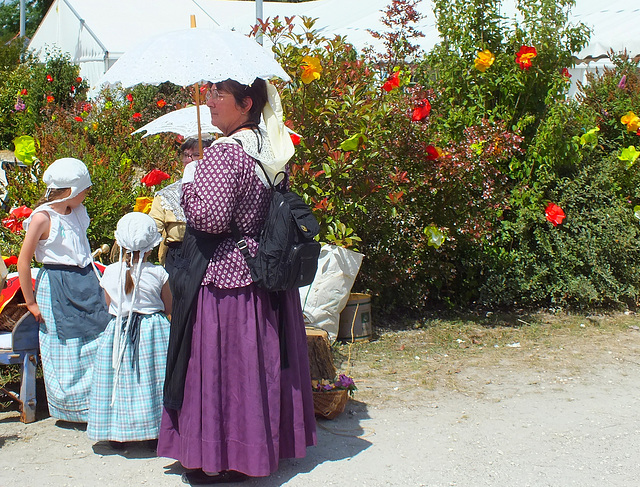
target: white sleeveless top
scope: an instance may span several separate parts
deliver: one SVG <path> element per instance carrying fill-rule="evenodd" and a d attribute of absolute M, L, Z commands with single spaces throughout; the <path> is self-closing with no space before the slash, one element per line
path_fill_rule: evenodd
<path fill-rule="evenodd" d="M 162 266 L 153 264 L 145 261 L 142 266 L 136 299 L 136 303 L 132 305 L 132 294 L 123 296 L 122 310 L 125 317 L 132 310 L 141 314 L 152 314 L 160 311 L 164 311 L 164 304 L 161 297 L 162 288 L 168 279 L 168 273 Z M 106 267 L 100 282 L 101 287 L 105 290 L 111 299 L 109 309 L 109 313 L 116 317 L 118 313 L 118 300 L 120 296 L 120 268 L 121 264 L 117 262 Z"/>
<path fill-rule="evenodd" d="M 48 239 L 39 241 L 35 251 L 35 257 L 37 261 L 46 264 L 70 265 L 84 268 L 92 262 L 90 245 L 86 235 L 90 220 L 85 207 L 81 205 L 73 209 L 70 214 L 66 215 L 61 214 L 52 209 L 47 205 L 41 205 L 33 211 L 32 215 L 23 222 L 23 226 L 26 230 L 34 214 L 44 211 L 48 213 L 51 221 Z"/>

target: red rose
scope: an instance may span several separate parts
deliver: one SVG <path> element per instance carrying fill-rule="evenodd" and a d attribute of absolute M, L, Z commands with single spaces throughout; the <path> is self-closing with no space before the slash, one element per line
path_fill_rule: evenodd
<path fill-rule="evenodd" d="M 550 202 L 545 210 L 546 219 L 549 221 L 555 226 L 562 223 L 563 220 L 566 216 L 564 212 L 560 207 L 555 204 Z"/>
<path fill-rule="evenodd" d="M 431 107 L 430 102 L 426 98 L 418 102 L 417 102 L 412 114 L 411 120 L 415 122 L 416 121 L 421 121 L 428 117 L 430 113 Z"/>
<path fill-rule="evenodd" d="M 11 257 L 3 258 L 4 264 L 8 267 L 11 265 L 16 265 L 18 260 L 16 256 L 9 256 Z"/>
<path fill-rule="evenodd" d="M 389 92 L 398 87 L 399 87 L 400 83 L 399 77 L 400 73 L 400 71 L 395 71 L 387 80 L 383 85 L 382 88 L 385 91 Z"/>
<path fill-rule="evenodd" d="M 440 157 L 440 153 L 438 149 L 434 146 L 430 145 L 426 147 L 426 154 L 427 152 L 426 158 L 429 160 L 434 160 Z"/>
<path fill-rule="evenodd" d="M 147 186 L 154 186 L 165 180 L 171 178 L 168 174 L 158 169 L 154 169 L 146 175 L 141 179 L 141 183 Z"/>

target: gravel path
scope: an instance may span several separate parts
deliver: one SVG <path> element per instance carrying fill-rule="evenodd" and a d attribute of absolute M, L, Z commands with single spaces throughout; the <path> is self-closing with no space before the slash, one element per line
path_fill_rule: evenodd
<path fill-rule="evenodd" d="M 640 343 L 640 333 L 636 333 L 617 348 L 579 361 L 571 366 L 521 367 L 516 358 L 490 367 L 468 366 L 456 370 L 457 390 L 413 390 L 407 392 L 409 399 L 393 405 L 386 401 L 350 401 L 345 412 L 334 421 L 318 421 L 319 445 L 309 449 L 306 459 L 283 461 L 277 473 L 268 478 L 253 479 L 242 484 L 248 487 L 300 486 L 307 487 L 332 485 L 377 487 L 442 486 L 558 486 L 602 487 L 639 485 L 640 467 L 637 457 L 640 446 L 640 359 L 636 362 L 635 353 Z M 156 487 L 181 485 L 182 468 L 173 460 L 155 457 L 152 450 L 137 447 L 118 453 L 103 444 L 92 444 L 83 431 L 48 418 L 26 425 L 19 422 L 17 412 L 0 413 L 0 485 L 89 486 L 120 486 L 152 485 Z M 362 390 L 361 396 L 372 397 L 370 392 Z"/>

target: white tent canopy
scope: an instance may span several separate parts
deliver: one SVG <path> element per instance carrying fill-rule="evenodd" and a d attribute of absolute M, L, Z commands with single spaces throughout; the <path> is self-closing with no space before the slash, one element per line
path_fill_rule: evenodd
<path fill-rule="evenodd" d="M 160 33 L 189 27 L 190 16 L 195 15 L 198 28 L 227 27 L 247 34 L 255 23 L 256 8 L 254 2 L 225 0 L 102 0 L 55 0 L 32 39 L 29 47 L 42 55 L 53 47 L 70 54 L 72 60 L 81 66 L 81 75 L 93 85 L 124 52 L 146 39 Z M 385 28 L 381 21 L 382 12 L 391 0 L 316 0 L 302 3 L 264 2 L 263 17 L 305 16 L 318 19 L 315 27 L 326 36 L 343 35 L 359 49 L 367 45 L 379 48 L 379 42 L 369 34 L 368 29 L 384 32 Z M 571 13 L 571 22 L 582 22 L 593 29 L 590 44 L 575 56 L 586 62 L 606 57 L 608 51 L 620 52 L 626 49 L 632 57 L 640 55 L 640 36 L 633 34 L 638 32 L 637 21 L 640 16 L 640 4 L 621 0 L 578 0 Z M 439 41 L 431 0 L 421 0 L 417 6 L 424 17 L 416 27 L 426 35 L 418 42 L 426 52 Z M 505 0 L 503 14 L 510 16 L 515 12 L 513 0 Z M 586 66 L 578 66 L 574 74 L 584 73 Z"/>

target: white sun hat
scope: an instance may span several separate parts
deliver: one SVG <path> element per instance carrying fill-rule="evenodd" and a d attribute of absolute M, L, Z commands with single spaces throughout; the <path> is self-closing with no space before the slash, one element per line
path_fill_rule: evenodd
<path fill-rule="evenodd" d="M 43 181 L 47 186 L 47 194 L 52 189 L 58 189 L 71 188 L 71 194 L 63 199 L 56 200 L 56 203 L 73 198 L 92 185 L 91 179 L 86 165 L 80 159 L 70 158 L 60 158 L 54 162 L 47 168 L 43 174 Z"/>

